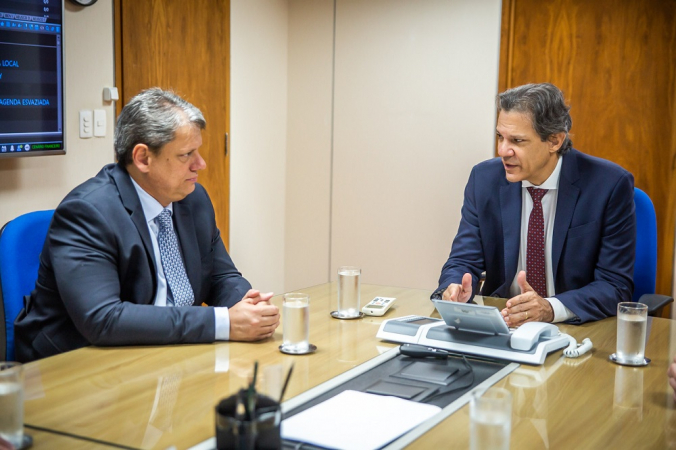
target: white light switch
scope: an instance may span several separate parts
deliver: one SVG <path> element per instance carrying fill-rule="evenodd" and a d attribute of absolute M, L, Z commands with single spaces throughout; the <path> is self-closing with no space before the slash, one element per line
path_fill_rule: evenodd
<path fill-rule="evenodd" d="M 94 109 L 94 136 L 99 137 L 104 137 L 106 134 L 106 114 L 105 110 L 99 109 Z"/>
<path fill-rule="evenodd" d="M 93 129 L 92 110 L 81 110 L 79 113 L 79 119 L 80 117 L 79 126 L 80 138 L 91 138 L 93 135 Z"/>
<path fill-rule="evenodd" d="M 103 100 L 106 101 L 115 101 L 119 100 L 119 93 L 117 88 L 115 87 L 105 87 L 103 90 Z"/>

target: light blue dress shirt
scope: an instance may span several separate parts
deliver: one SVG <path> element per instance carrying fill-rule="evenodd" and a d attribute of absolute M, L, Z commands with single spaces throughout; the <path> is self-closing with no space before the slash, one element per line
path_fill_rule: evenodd
<path fill-rule="evenodd" d="M 167 306 L 167 297 L 169 293 L 159 250 L 158 237 L 159 228 L 155 219 L 165 208 L 154 198 L 139 186 L 134 179 L 130 176 L 133 184 L 139 197 L 141 204 L 147 223 L 150 234 L 155 260 L 157 264 L 157 289 L 153 305 L 162 307 Z M 229 318 L 229 312 L 227 307 L 214 307 L 215 321 L 215 340 L 229 340 L 230 323 Z M 173 204 L 170 203 L 166 208 L 170 210 L 173 216 Z"/>

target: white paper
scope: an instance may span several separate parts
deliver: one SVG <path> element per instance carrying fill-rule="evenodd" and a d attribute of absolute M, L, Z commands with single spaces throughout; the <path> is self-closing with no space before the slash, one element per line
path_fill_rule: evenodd
<path fill-rule="evenodd" d="M 364 450 L 376 449 L 381 447 L 412 429 L 440 411 L 440 407 L 415 402 L 389 396 L 383 396 L 347 390 L 329 399 L 283 421 L 281 432 L 283 438 L 335 449 Z"/>

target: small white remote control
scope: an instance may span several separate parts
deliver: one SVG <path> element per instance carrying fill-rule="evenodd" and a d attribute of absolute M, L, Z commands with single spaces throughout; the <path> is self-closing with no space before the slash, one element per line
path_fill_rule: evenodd
<path fill-rule="evenodd" d="M 362 308 L 362 312 L 367 315 L 374 316 L 380 316 L 384 315 L 387 311 L 395 302 L 397 298 L 376 297 L 372 300 Z"/>

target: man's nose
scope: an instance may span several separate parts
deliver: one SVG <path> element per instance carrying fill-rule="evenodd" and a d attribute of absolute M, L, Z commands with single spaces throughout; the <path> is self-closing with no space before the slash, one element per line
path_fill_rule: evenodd
<path fill-rule="evenodd" d="M 193 171 L 202 170 L 206 168 L 206 161 L 204 160 L 199 152 L 195 152 L 196 156 L 196 158 L 194 162 L 192 167 Z"/>
<path fill-rule="evenodd" d="M 513 155 L 513 151 L 510 146 L 508 142 L 506 140 L 502 140 L 504 141 L 498 143 L 498 155 L 501 157 L 508 157 Z"/>

